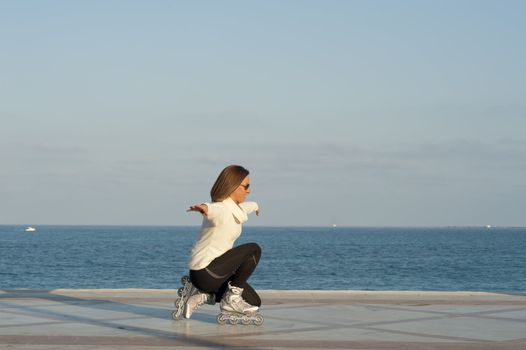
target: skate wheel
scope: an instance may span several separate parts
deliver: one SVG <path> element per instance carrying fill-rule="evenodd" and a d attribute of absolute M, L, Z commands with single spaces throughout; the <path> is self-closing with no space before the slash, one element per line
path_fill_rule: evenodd
<path fill-rule="evenodd" d="M 181 314 L 183 313 L 179 313 L 178 315 L 178 310 L 176 310 L 172 312 L 171 315 L 172 319 L 175 320 L 179 320 L 181 318 Z"/>
<path fill-rule="evenodd" d="M 239 321 L 239 319 L 238 318 L 234 316 L 230 316 L 228 321 L 230 321 L 228 322 L 232 325 L 237 325 Z"/>
<path fill-rule="evenodd" d="M 179 288 L 177 293 L 179 297 L 182 297 L 183 296 L 184 288 L 185 287 L 181 287 Z"/>
<path fill-rule="evenodd" d="M 254 321 L 254 325 L 259 326 L 263 324 L 264 320 L 263 316 L 262 316 L 258 314 L 258 316 L 257 314 Z"/>
<path fill-rule="evenodd" d="M 222 325 L 226 324 L 227 320 L 227 318 L 225 318 L 223 314 L 219 314 L 216 319 L 218 323 L 218 324 Z"/>
<path fill-rule="evenodd" d="M 249 325 L 251 322 L 250 318 L 247 316 L 243 316 L 241 320 L 242 324 L 245 325 Z"/>
<path fill-rule="evenodd" d="M 179 308 L 179 306 L 181 302 L 181 298 L 177 298 L 176 300 L 175 298 L 174 305 L 176 308 Z"/>
<path fill-rule="evenodd" d="M 186 275 L 181 278 L 181 283 L 183 286 L 188 283 L 190 282 L 190 280 L 189 276 L 186 276 Z"/>

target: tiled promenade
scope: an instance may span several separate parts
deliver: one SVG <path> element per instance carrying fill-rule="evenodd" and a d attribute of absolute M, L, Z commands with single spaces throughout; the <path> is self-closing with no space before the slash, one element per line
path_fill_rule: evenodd
<path fill-rule="evenodd" d="M 170 348 L 187 349 L 224 348 L 261 349 L 443 349 L 526 349 L 526 295 L 514 295 L 480 293 L 406 292 L 379 292 L 265 291 L 261 293 L 264 304 L 261 313 L 266 317 L 263 326 L 219 325 L 215 322 L 218 306 L 204 306 L 189 320 L 173 321 L 169 318 L 176 290 L 128 290 L 63 290 L 43 291 L 21 290 L 0 290 L 0 349 L 153 349 Z"/>

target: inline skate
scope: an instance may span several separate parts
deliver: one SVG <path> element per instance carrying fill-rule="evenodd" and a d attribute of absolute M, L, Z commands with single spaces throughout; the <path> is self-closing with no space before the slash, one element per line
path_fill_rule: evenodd
<path fill-rule="evenodd" d="M 221 312 L 216 319 L 219 324 L 223 325 L 227 323 L 234 325 L 240 322 L 244 325 L 248 325 L 253 324 L 258 326 L 263 323 L 264 319 L 261 315 L 257 313 L 260 307 L 251 305 L 242 298 L 243 289 L 232 285 L 229 283 L 228 289 L 222 299 L 220 306 Z"/>
<path fill-rule="evenodd" d="M 179 297 L 174 300 L 175 309 L 172 313 L 172 320 L 178 320 L 182 317 L 184 312 L 185 306 L 188 300 L 197 290 L 192 284 L 190 280 L 189 276 L 183 276 L 181 279 L 182 288 L 181 286 L 178 290 L 178 295 Z"/>
<path fill-rule="evenodd" d="M 175 309 L 172 313 L 172 320 L 178 320 L 183 317 L 189 319 L 194 311 L 200 306 L 204 304 L 215 305 L 215 298 L 213 294 L 203 293 L 192 284 L 188 276 L 183 276 L 181 279 L 181 283 L 183 286 L 178 289 L 178 294 L 179 298 L 174 301 Z"/>

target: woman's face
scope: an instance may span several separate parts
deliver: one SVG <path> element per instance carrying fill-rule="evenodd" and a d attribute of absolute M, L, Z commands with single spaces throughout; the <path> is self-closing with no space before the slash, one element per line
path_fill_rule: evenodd
<path fill-rule="evenodd" d="M 230 196 L 230 198 L 236 202 L 237 204 L 241 203 L 245 201 L 246 197 L 251 191 L 249 187 L 250 183 L 250 179 L 247 175 L 243 180 L 242 182 Z"/>

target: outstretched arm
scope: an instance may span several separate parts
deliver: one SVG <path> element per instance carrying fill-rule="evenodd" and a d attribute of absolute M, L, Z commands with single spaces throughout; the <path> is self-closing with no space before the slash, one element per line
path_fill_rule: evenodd
<path fill-rule="evenodd" d="M 255 202 L 243 202 L 238 205 L 248 214 L 249 214 L 255 211 L 257 216 L 261 215 L 260 214 L 260 210 L 259 205 Z"/>
<path fill-rule="evenodd" d="M 203 204 L 189 206 L 191 207 L 186 211 L 189 212 L 193 211 L 200 212 L 202 215 L 207 216 L 208 216 L 208 207 L 207 205 L 203 203 Z"/>

